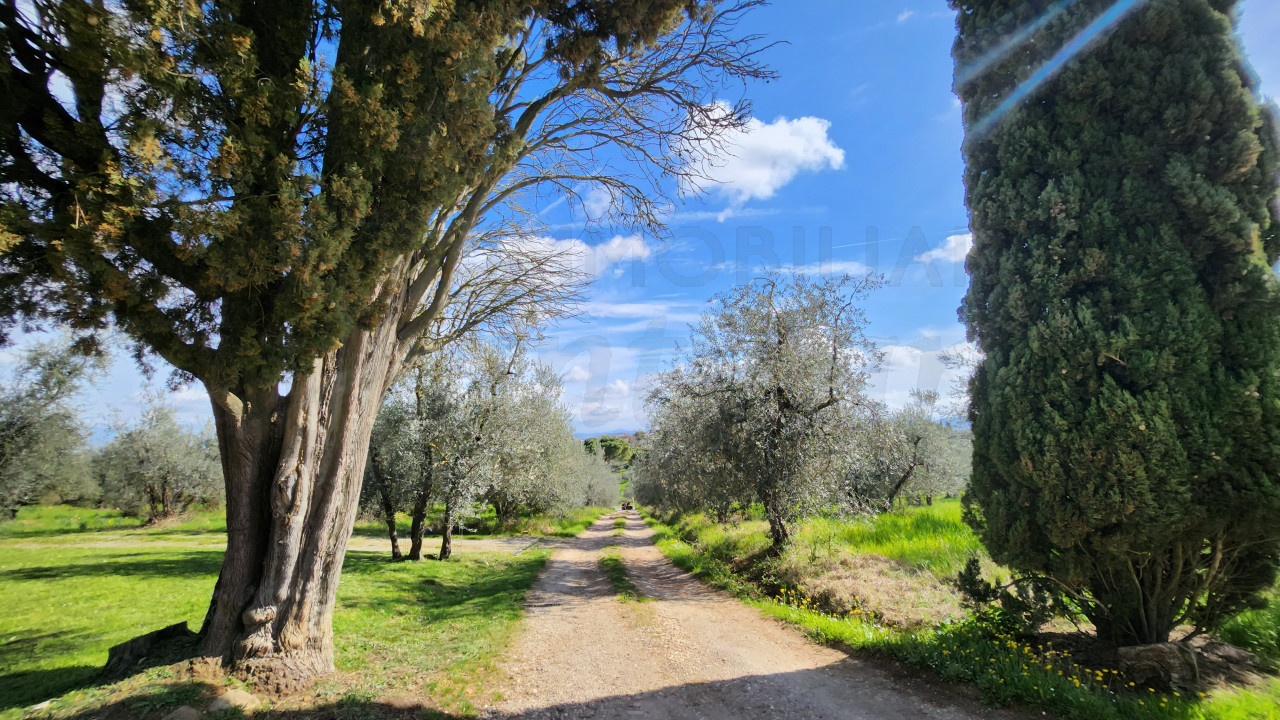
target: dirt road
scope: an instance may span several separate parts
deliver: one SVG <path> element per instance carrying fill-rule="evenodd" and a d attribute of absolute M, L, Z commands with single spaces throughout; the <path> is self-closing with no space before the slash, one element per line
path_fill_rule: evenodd
<path fill-rule="evenodd" d="M 919 679 L 909 672 L 889 670 L 809 641 L 798 632 L 707 586 L 673 566 L 652 543 L 653 532 L 631 511 L 622 537 L 613 536 L 613 516 L 607 516 L 555 552 L 529 595 L 526 628 L 505 664 L 504 702 L 488 712 L 492 718 L 784 718 L 947 718 L 1021 718 L 1025 715 L 985 708 L 976 701 Z M 618 543 L 629 575 L 649 602 L 622 602 L 596 565 L 602 547 Z"/>

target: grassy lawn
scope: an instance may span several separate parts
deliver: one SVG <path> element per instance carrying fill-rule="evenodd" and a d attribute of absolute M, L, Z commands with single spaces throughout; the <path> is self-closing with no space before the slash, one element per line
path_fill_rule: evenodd
<path fill-rule="evenodd" d="M 221 550 L 196 550 L 159 546 L 153 548 L 132 538 L 116 547 L 83 547 L 61 544 L 35 548 L 28 542 L 0 541 L 0 605 L 6 609 L 0 616 L 0 714 L 92 683 L 106 659 L 108 647 L 161 627 L 185 620 L 197 628 L 205 613 L 223 554 Z"/>
<path fill-rule="evenodd" d="M 954 577 L 971 556 L 984 552 L 978 539 L 961 519 L 961 507 L 958 499 L 943 499 L 928 507 L 914 507 L 881 516 L 874 521 L 851 521 L 833 518 L 812 518 L 801 524 L 798 540 L 801 544 L 821 548 L 825 543 L 865 555 L 874 555 L 897 561 L 910 568 L 929 571 L 939 577 Z"/>
<path fill-rule="evenodd" d="M 187 523 L 158 528 L 96 529 L 90 537 L 74 523 L 70 534 L 50 534 L 70 522 L 55 512 L 29 514 L 22 529 L 8 528 L 0 543 L 0 698 L 0 720 L 18 718 L 28 705 L 61 695 L 46 711 L 58 717 L 93 713 L 108 704 L 135 717 L 198 699 L 208 688 L 178 681 L 170 667 L 154 667 L 121 682 L 104 684 L 98 674 L 110 646 L 183 619 L 198 629 L 220 565 L 222 536 L 211 519 L 198 516 Z M 547 558 L 547 551 L 531 550 L 515 556 L 498 553 L 461 553 L 448 562 L 390 563 L 379 553 L 348 553 L 334 623 L 337 673 L 320 684 L 296 711 L 325 706 L 332 711 L 408 698 L 441 712 L 466 715 L 490 701 L 481 687 L 515 629 L 522 611 L 521 600 Z M 119 517 L 108 514 L 84 514 L 90 524 Z"/>
<path fill-rule="evenodd" d="M 889 563 L 912 575 L 916 585 L 940 584 L 981 546 L 959 518 L 959 504 L 954 501 L 884 515 L 872 523 L 816 519 L 801 524 L 795 545 L 778 561 L 763 558 L 768 544 L 764 523 L 749 521 L 720 527 L 700 515 L 682 518 L 648 519 L 658 532 L 658 547 L 679 566 L 755 605 L 765 613 L 799 625 L 816 639 L 857 650 L 886 654 L 948 680 L 976 685 L 984 700 L 994 705 L 1023 704 L 1045 708 L 1061 716 L 1083 720 L 1280 720 L 1280 680 L 1273 678 L 1247 689 L 1221 688 L 1198 698 L 1143 692 L 1126 686 L 1113 669 L 1078 666 L 1068 653 L 999 636 L 961 618 L 909 625 L 888 621 L 878 607 L 887 600 L 876 595 L 890 589 L 880 577 Z M 812 591 L 817 583 L 801 574 L 830 574 L 832 565 L 849 565 L 855 576 L 843 591 L 863 590 L 843 605 Z M 1277 612 L 1269 609 L 1245 616 L 1237 632 L 1274 638 Z M 856 559 L 864 558 L 859 579 Z M 787 577 L 789 584 L 778 585 L 778 577 Z M 1250 643 L 1254 651 L 1266 649 Z"/>
<path fill-rule="evenodd" d="M 109 532 L 114 533 L 124 530 L 140 530 L 153 539 L 157 534 L 190 535 L 225 532 L 225 518 L 221 509 L 196 512 L 157 527 L 142 528 L 146 518 L 124 515 L 120 510 L 72 507 L 65 505 L 31 506 L 20 508 L 14 521 L 0 522 L 0 538 L 47 538 L 57 542 L 70 543 L 86 540 L 78 536 L 87 533 Z"/>

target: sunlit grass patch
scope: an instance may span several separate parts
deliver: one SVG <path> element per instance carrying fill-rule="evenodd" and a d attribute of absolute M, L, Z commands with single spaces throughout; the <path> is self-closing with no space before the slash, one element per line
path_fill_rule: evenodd
<path fill-rule="evenodd" d="M 1245 612 L 1227 622 L 1219 634 L 1221 638 L 1228 642 L 1247 649 L 1258 654 L 1274 664 L 1280 664 L 1280 591 L 1273 590 L 1268 598 L 1270 604 L 1265 608 Z"/>
<path fill-rule="evenodd" d="M 225 532 L 225 519 L 222 509 L 204 509 L 191 512 L 152 526 L 146 526 L 146 516 L 126 515 L 121 510 L 76 507 L 64 505 L 37 506 L 20 507 L 14 520 L 0 522 L 0 538 L 22 538 L 48 540 L 54 542 L 77 542 L 83 540 L 82 534 L 133 530 L 151 537 L 166 534 L 182 535 Z"/>
<path fill-rule="evenodd" d="M 43 506 L 38 505 L 19 508 L 14 520 L 0 522 L 0 538 L 23 537 L 35 537 L 48 535 L 116 530 L 140 526 L 146 518 L 125 516 L 121 511 L 112 509 L 81 508 L 63 505 Z"/>
<path fill-rule="evenodd" d="M 458 555 L 446 562 L 431 561 L 390 563 L 379 553 L 350 553 L 344 566 L 334 623 L 336 665 L 343 676 L 321 688 L 320 699 L 364 692 L 374 696 L 385 694 L 421 694 L 424 701 L 450 712 L 470 713 L 494 700 L 487 690 L 495 676 L 495 663 L 514 635 L 523 610 L 522 599 L 550 555 L 546 550 L 534 550 L 515 555 L 476 552 Z"/>
<path fill-rule="evenodd" d="M 94 536 L 91 548 L 67 544 L 62 536 L 0 540 L 0 686 L 0 720 L 14 720 L 34 703 L 57 697 L 45 712 L 60 717 L 95 712 L 106 703 L 117 703 L 137 713 L 159 712 L 213 691 L 199 683 L 178 680 L 169 666 L 152 667 L 115 683 L 98 675 L 110 646 L 184 619 L 194 631 L 203 619 L 222 558 L 222 547 L 176 546 L 171 528 L 103 532 Z M 305 710 L 313 704 L 343 705 L 355 697 L 377 698 L 409 694 L 443 712 L 468 714 L 489 703 L 495 662 L 517 629 L 524 594 L 549 556 L 545 550 L 529 550 L 513 556 L 501 553 L 465 553 L 445 562 L 388 562 L 381 553 L 348 553 L 334 618 L 337 675 L 323 682 L 315 696 L 283 700 Z"/>
<path fill-rule="evenodd" d="M 0 545 L 0 646 L 0 717 L 9 717 L 15 709 L 95 682 L 111 646 L 176 622 L 187 621 L 196 630 L 203 619 L 222 559 L 222 549 L 189 549 L 131 544 L 121 548 L 80 547 L 62 544 L 39 548 L 19 547 L 13 540 Z"/>
<path fill-rule="evenodd" d="M 915 569 L 930 571 L 939 577 L 954 577 L 970 557 L 983 553 L 980 541 L 960 517 L 958 500 L 938 503 L 930 507 L 911 508 L 881 515 L 870 520 L 816 517 L 806 520 L 799 524 L 798 544 L 812 548 L 844 549 L 863 554 L 872 554 L 895 560 Z"/>

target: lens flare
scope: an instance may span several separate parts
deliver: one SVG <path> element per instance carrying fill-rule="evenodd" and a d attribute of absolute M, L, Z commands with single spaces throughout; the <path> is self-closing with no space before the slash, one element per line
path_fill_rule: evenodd
<path fill-rule="evenodd" d="M 1003 58 L 1076 3 L 1078 0 L 1060 0 L 1032 22 L 1024 26 L 994 47 L 985 52 L 978 58 L 965 66 L 956 69 L 955 88 L 960 88 L 974 78 L 984 73 L 990 66 Z"/>
<path fill-rule="evenodd" d="M 1051 58 L 1024 81 L 988 115 L 972 126 L 969 131 L 969 139 L 981 138 L 993 129 L 1003 118 L 1092 44 L 1107 35 L 1128 14 L 1144 4 L 1147 0 L 1118 0 L 1067 43 Z"/>

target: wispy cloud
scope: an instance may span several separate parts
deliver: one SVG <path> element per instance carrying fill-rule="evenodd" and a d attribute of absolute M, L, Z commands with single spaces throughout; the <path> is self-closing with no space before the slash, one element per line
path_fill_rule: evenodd
<path fill-rule="evenodd" d="M 520 243 L 558 251 L 573 256 L 584 272 L 594 277 L 602 277 L 614 266 L 627 261 L 642 261 L 649 258 L 653 250 L 640 235 L 618 235 L 602 243 L 591 245 L 577 238 L 557 239 L 547 237 L 530 237 L 521 239 Z"/>
<path fill-rule="evenodd" d="M 866 275 L 872 272 L 872 268 L 861 262 L 849 260 L 826 260 L 799 266 L 791 265 L 784 265 L 772 269 L 788 274 L 819 276 L 840 275 L 847 274 L 853 276 L 859 276 Z"/>

